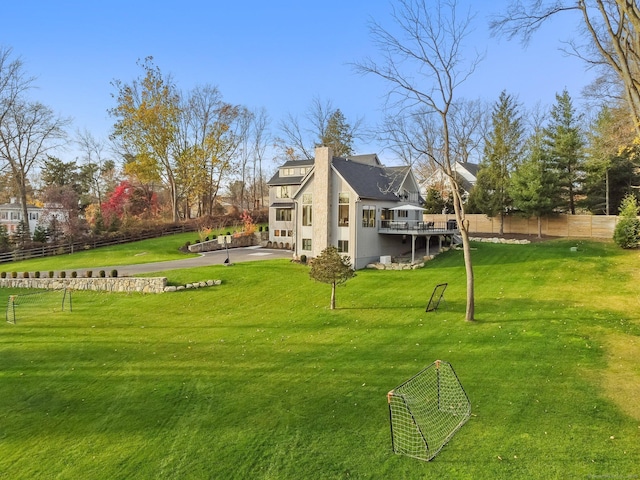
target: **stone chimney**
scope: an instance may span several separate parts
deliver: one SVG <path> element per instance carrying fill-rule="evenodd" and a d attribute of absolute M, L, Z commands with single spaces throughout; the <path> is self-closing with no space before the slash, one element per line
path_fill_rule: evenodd
<path fill-rule="evenodd" d="M 315 156 L 313 186 L 313 228 L 312 253 L 314 257 L 319 255 L 326 247 L 330 245 L 330 224 L 333 201 L 333 197 L 331 189 L 331 165 L 333 154 L 330 147 L 317 147 L 315 150 Z"/>

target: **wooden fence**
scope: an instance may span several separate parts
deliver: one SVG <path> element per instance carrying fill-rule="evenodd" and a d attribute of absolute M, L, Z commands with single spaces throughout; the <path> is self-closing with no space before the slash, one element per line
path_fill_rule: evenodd
<path fill-rule="evenodd" d="M 608 239 L 612 239 L 615 226 L 618 220 L 618 216 L 578 215 L 557 215 L 559 216 L 541 218 L 542 235 L 561 237 L 574 237 Z M 504 234 L 523 234 L 535 236 L 538 234 L 538 222 L 536 217 L 528 219 L 518 216 L 506 216 L 504 220 Z M 465 216 L 468 222 L 470 233 L 494 234 L 498 235 L 500 230 L 500 217 L 491 218 L 481 214 L 470 214 Z M 455 215 L 442 215 L 424 214 L 424 221 L 442 222 L 451 219 L 455 219 Z"/>

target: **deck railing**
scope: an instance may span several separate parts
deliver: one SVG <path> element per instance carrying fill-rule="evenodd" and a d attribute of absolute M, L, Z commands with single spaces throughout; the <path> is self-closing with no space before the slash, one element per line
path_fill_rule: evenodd
<path fill-rule="evenodd" d="M 380 220 L 379 232 L 412 232 L 410 231 L 426 233 L 430 232 L 439 233 L 458 233 L 458 228 L 455 220 L 451 220 L 439 222 L 416 220 Z"/>

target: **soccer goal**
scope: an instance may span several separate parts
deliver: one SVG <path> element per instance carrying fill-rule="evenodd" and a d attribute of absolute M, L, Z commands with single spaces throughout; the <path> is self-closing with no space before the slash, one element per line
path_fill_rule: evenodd
<path fill-rule="evenodd" d="M 63 289 L 47 290 L 22 294 L 9 295 L 9 298 L 6 311 L 6 322 L 16 324 L 17 320 L 46 314 L 52 312 L 68 310 L 72 312 L 72 298 L 70 289 L 64 288 Z"/>
<path fill-rule="evenodd" d="M 444 361 L 437 360 L 410 379 L 388 393 L 387 398 L 389 406 L 392 444 L 393 450 L 396 454 L 401 454 L 426 461 L 433 459 L 436 455 L 470 417 L 471 404 L 460 382 L 451 365 Z"/>
<path fill-rule="evenodd" d="M 444 301 L 444 293 L 449 283 L 442 283 L 444 284 L 439 284 L 435 286 L 428 303 L 426 308 L 426 312 L 437 311 L 441 301 Z"/>

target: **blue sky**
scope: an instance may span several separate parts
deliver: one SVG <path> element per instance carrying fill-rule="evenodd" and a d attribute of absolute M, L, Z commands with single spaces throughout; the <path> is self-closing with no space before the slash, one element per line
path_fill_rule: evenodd
<path fill-rule="evenodd" d="M 151 55 L 163 73 L 171 73 L 180 89 L 187 90 L 199 84 L 210 84 L 218 87 L 226 101 L 244 105 L 251 109 L 264 107 L 271 116 L 273 130 L 287 112 L 301 116 L 315 97 L 330 101 L 344 112 L 348 120 L 363 117 L 370 126 L 378 121 L 386 85 L 377 78 L 358 75 L 349 64 L 375 52 L 367 26 L 371 18 L 390 28 L 388 0 L 326 0 L 320 3 L 301 0 L 173 1 L 149 0 L 75 1 L 24 0 L 4 3 L 0 45 L 12 48 L 14 55 L 21 57 L 28 73 L 37 77 L 33 97 L 51 107 L 59 114 L 73 118 L 73 130 L 88 130 L 97 138 L 106 138 L 113 123 L 106 110 L 114 106 L 112 79 L 128 82 L 142 74 L 135 61 Z M 525 50 L 518 42 L 490 37 L 487 24 L 489 16 L 504 9 L 507 0 L 479 1 L 461 0 L 460 4 L 476 12 L 475 30 L 469 40 L 470 53 L 476 48 L 486 54 L 476 73 L 461 87 L 460 94 L 466 98 L 495 101 L 504 88 L 528 108 L 537 103 L 552 105 L 556 93 L 566 88 L 578 104 L 582 88 L 593 79 L 582 62 L 559 52 L 560 42 L 576 36 L 574 17 L 566 15 L 542 29 Z M 358 154 L 378 151 L 377 145 L 358 145 Z M 65 161 L 72 160 L 76 154 L 72 149 L 59 155 Z"/>

